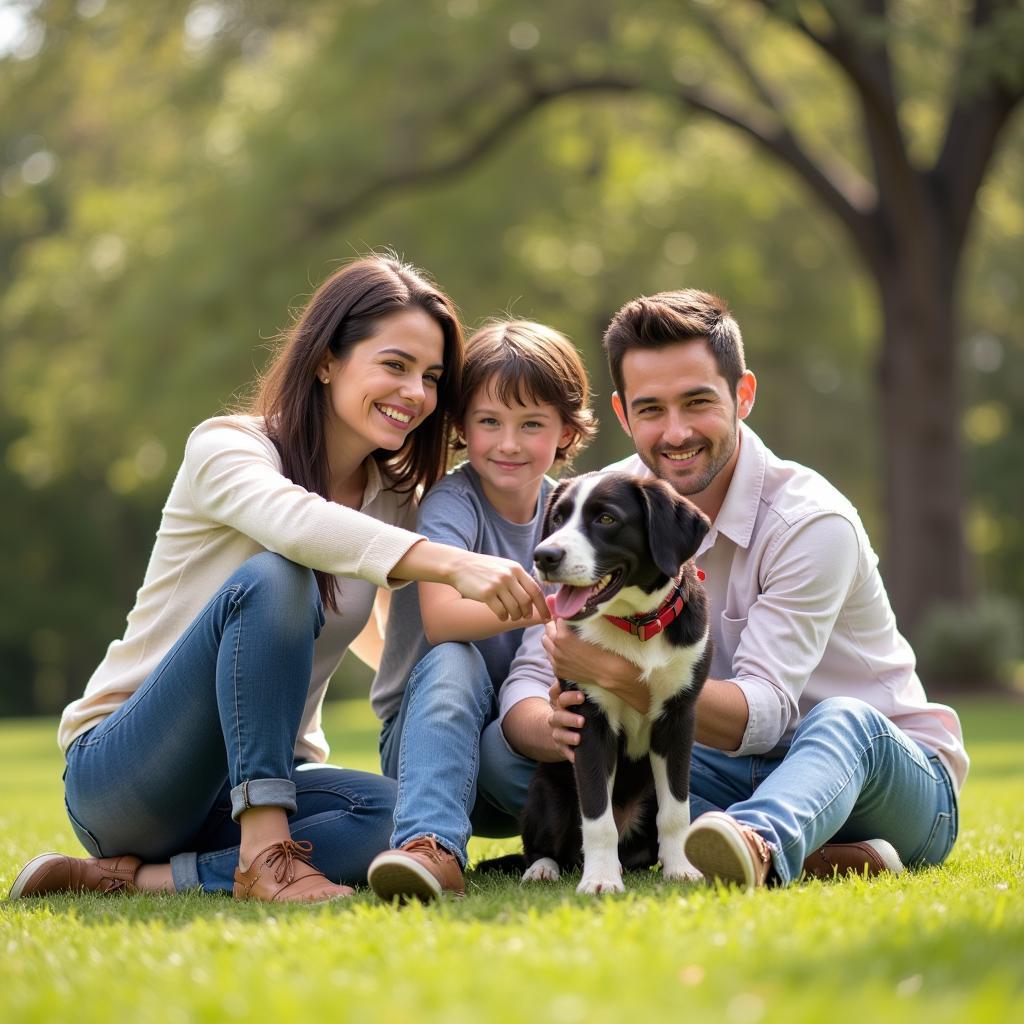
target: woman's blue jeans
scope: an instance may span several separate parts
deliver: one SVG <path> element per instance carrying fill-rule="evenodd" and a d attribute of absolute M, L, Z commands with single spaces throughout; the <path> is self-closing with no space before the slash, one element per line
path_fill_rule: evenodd
<path fill-rule="evenodd" d="M 519 835 L 518 819 L 536 763 L 510 750 L 497 720 L 496 687 L 477 648 L 467 643 L 443 643 L 432 648 L 416 665 L 409 677 L 399 712 L 383 725 L 380 742 L 382 771 L 399 782 L 391 846 L 396 848 L 416 838 L 429 835 L 466 865 L 466 847 L 471 833 L 495 837 Z"/>
<path fill-rule="evenodd" d="M 889 841 L 909 867 L 941 863 L 951 851 L 959 828 L 957 802 L 949 776 L 937 756 L 918 745 L 874 707 L 854 698 L 838 697 L 819 702 L 801 721 L 784 758 L 734 757 L 708 747 L 696 746 L 691 763 L 691 812 L 694 817 L 709 810 L 722 810 L 759 833 L 770 845 L 775 873 L 783 885 L 799 878 L 805 857 L 829 841 L 845 842 L 879 838 Z"/>
<path fill-rule="evenodd" d="M 92 856 L 134 854 L 149 862 L 170 861 L 176 889 L 231 890 L 240 841 L 239 815 L 249 807 L 276 806 L 289 811 L 292 837 L 313 842 L 313 863 L 330 879 L 350 884 L 365 882 L 367 865 L 376 853 L 387 847 L 395 798 L 395 782 L 380 776 L 320 764 L 295 762 L 294 748 L 311 678 L 314 644 L 325 619 L 313 572 L 267 551 L 250 558 L 224 584 L 147 679 L 117 711 L 72 744 L 67 753 L 64 795 L 73 830 Z"/>

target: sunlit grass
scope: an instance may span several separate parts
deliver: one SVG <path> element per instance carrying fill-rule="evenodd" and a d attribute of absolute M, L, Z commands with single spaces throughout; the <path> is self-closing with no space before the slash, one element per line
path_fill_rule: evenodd
<path fill-rule="evenodd" d="M 975 766 L 963 799 L 961 838 L 948 865 L 898 878 L 808 884 L 753 894 L 662 884 L 656 874 L 632 877 L 627 896 L 594 901 L 575 896 L 571 882 L 527 891 L 510 882 L 470 878 L 468 898 L 427 908 L 382 906 L 366 893 L 342 905 L 313 909 L 254 906 L 212 896 L 51 899 L 0 905 L 0 1017 L 3 1021 L 228 1020 L 474 1021 L 591 1022 L 674 1020 L 744 1024 L 803 1021 L 1002 1022 L 1024 1018 L 1024 705 L 989 703 L 967 705 L 963 715 Z M 5 892 L 21 863 L 43 849 L 80 852 L 64 818 L 53 722 L 0 723 L 0 884 Z M 336 763 L 375 769 L 376 731 L 365 702 L 332 706 L 328 722 Z M 507 849 L 510 845 L 473 840 L 475 857 Z"/>

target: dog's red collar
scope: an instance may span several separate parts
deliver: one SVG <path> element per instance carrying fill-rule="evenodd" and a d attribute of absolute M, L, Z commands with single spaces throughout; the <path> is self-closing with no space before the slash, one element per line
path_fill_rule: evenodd
<path fill-rule="evenodd" d="M 652 612 L 625 618 L 609 615 L 602 616 L 609 622 L 645 642 L 657 635 L 681 613 L 686 605 L 682 594 L 683 578 L 681 573 L 672 590 L 662 604 Z M 703 582 L 706 577 L 704 572 L 698 568 L 697 574 L 699 580 Z"/>

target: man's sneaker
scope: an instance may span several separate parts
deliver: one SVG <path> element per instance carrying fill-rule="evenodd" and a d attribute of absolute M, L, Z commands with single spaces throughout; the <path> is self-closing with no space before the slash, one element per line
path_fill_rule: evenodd
<path fill-rule="evenodd" d="M 397 897 L 402 901 L 415 898 L 425 902 L 436 899 L 445 891 L 461 896 L 465 893 L 463 874 L 457 858 L 428 835 L 413 840 L 396 849 L 383 852 L 373 859 L 368 870 L 368 882 L 377 896 L 388 902 Z"/>
<path fill-rule="evenodd" d="M 47 853 L 36 857 L 23 868 L 16 878 L 8 894 L 8 899 L 15 899 L 70 892 L 129 893 L 136 892 L 134 880 L 141 862 L 140 858 L 128 855 L 105 858 L 76 858 L 55 853 Z"/>
<path fill-rule="evenodd" d="M 749 889 L 763 886 L 771 865 L 770 851 L 766 842 L 756 831 L 743 825 L 727 814 L 720 812 L 707 812 L 696 819 L 686 834 L 684 849 L 687 857 L 709 882 L 718 879 L 726 883 L 737 884 Z"/>
<path fill-rule="evenodd" d="M 803 874 L 808 877 L 830 879 L 834 877 L 855 874 L 869 877 L 884 873 L 902 874 L 904 866 L 895 848 L 883 838 L 863 841 L 843 844 L 826 844 L 808 856 L 803 865 Z"/>

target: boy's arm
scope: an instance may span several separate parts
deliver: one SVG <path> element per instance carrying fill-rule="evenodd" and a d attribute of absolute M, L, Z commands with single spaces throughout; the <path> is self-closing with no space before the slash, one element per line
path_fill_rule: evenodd
<path fill-rule="evenodd" d="M 480 602 L 463 598 L 457 590 L 444 584 L 421 582 L 418 586 L 422 622 L 427 640 L 433 645 L 445 642 L 470 642 L 491 637 L 506 631 L 536 624 L 540 621 L 536 607 L 532 609 L 530 618 L 500 620 L 488 606 Z"/>
<path fill-rule="evenodd" d="M 501 619 L 485 604 L 464 598 L 456 589 L 444 583 L 422 580 L 418 585 L 421 619 L 426 638 L 433 645 L 445 642 L 470 642 L 488 638 L 513 629 L 526 627 L 541 621 L 539 608 L 533 607 L 529 618 Z M 481 534 L 480 511 L 452 475 L 433 488 L 421 503 L 417 531 L 429 540 L 473 551 L 479 550 Z"/>

